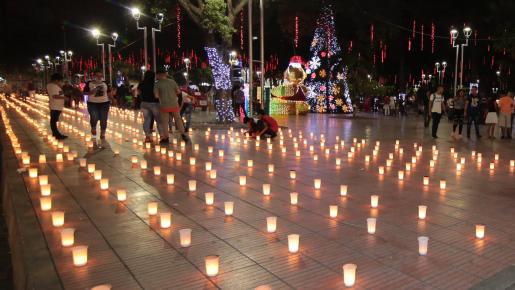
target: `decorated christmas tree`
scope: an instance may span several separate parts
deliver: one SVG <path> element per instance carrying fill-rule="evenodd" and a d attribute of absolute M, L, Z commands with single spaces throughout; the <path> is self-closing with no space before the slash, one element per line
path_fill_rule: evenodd
<path fill-rule="evenodd" d="M 313 40 L 310 48 L 311 58 L 309 61 L 309 67 L 307 71 L 308 76 L 306 80 L 306 84 L 310 90 L 307 100 L 310 105 L 312 112 L 323 113 L 351 113 L 353 109 L 347 82 L 347 74 L 346 67 L 343 63 L 340 55 L 341 49 L 338 44 L 335 29 L 335 25 L 333 13 L 330 7 L 323 7 L 318 19 Z"/>

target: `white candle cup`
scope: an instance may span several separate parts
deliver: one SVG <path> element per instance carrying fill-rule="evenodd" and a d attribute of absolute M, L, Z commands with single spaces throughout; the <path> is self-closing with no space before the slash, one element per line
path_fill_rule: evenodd
<path fill-rule="evenodd" d="M 171 219 L 172 217 L 171 212 L 161 212 L 160 215 L 160 226 L 162 229 L 166 229 L 171 227 Z"/>
<path fill-rule="evenodd" d="M 336 218 L 338 214 L 338 206 L 336 205 L 330 205 L 329 208 L 329 216 L 332 218 Z"/>
<path fill-rule="evenodd" d="M 205 195 L 205 201 L 206 205 L 208 205 L 209 206 L 214 204 L 214 192 L 206 192 Z"/>
<path fill-rule="evenodd" d="M 434 168 L 435 164 L 435 160 L 430 160 L 430 168 Z"/>
<path fill-rule="evenodd" d="M 79 158 L 79 165 L 82 169 L 83 168 L 87 166 L 87 159 L 83 158 Z"/>
<path fill-rule="evenodd" d="M 45 197 L 40 197 L 40 207 L 42 211 L 47 211 L 51 209 L 52 207 L 52 198 L 49 196 L 43 196 Z"/>
<path fill-rule="evenodd" d="M 294 192 L 290 193 L 290 201 L 291 205 L 297 205 L 298 203 L 298 194 L 297 192 Z"/>
<path fill-rule="evenodd" d="M 61 230 L 61 245 L 65 247 L 69 247 L 74 245 L 74 237 L 75 229 L 73 228 L 65 228 Z"/>
<path fill-rule="evenodd" d="M 29 177 L 33 179 L 37 178 L 38 176 L 38 168 L 29 168 L 28 171 Z"/>
<path fill-rule="evenodd" d="M 376 218 L 367 218 L 367 230 L 369 234 L 375 234 L 376 230 Z"/>
<path fill-rule="evenodd" d="M 48 175 L 41 175 L 38 177 L 39 183 L 40 186 L 47 185 L 48 183 Z"/>
<path fill-rule="evenodd" d="M 246 176 L 239 176 L 239 185 L 241 186 L 245 186 L 246 184 Z"/>
<path fill-rule="evenodd" d="M 494 170 L 495 168 L 495 163 L 493 162 L 491 162 L 489 166 L 490 170 Z"/>
<path fill-rule="evenodd" d="M 94 174 L 95 170 L 95 164 L 88 164 L 87 166 L 87 170 L 89 174 Z"/>
<path fill-rule="evenodd" d="M 314 161 L 318 161 L 318 156 L 319 155 L 315 154 L 314 153 L 313 158 Z M 300 150 L 299 152 L 299 157 L 300 155 Z"/>
<path fill-rule="evenodd" d="M 365 155 L 365 162 L 368 163 L 370 162 L 370 155 Z"/>
<path fill-rule="evenodd" d="M 149 216 L 157 215 L 158 211 L 158 202 L 154 201 L 150 201 L 152 202 L 148 202 L 147 207 L 147 212 Z"/>
<path fill-rule="evenodd" d="M 321 179 L 314 179 L 314 188 L 318 190 L 319 189 L 321 188 L 321 183 L 322 183 Z"/>
<path fill-rule="evenodd" d="M 60 227 L 64 225 L 65 215 L 64 211 L 56 211 L 52 212 L 52 225 L 55 227 Z"/>
<path fill-rule="evenodd" d="M 240 162 L 240 155 L 239 154 L 235 154 L 234 158 L 235 162 Z"/>
<path fill-rule="evenodd" d="M 384 175 L 385 171 L 385 170 L 384 166 L 379 166 L 378 171 L 379 171 L 379 175 Z"/>
<path fill-rule="evenodd" d="M 196 191 L 197 185 L 196 187 L 197 183 L 196 185 L 196 180 L 189 180 L 188 183 L 189 191 L 192 192 Z"/>
<path fill-rule="evenodd" d="M 220 157 L 224 157 L 224 150 L 220 149 L 218 152 L 218 156 Z"/>
<path fill-rule="evenodd" d="M 485 232 L 486 226 L 483 224 L 478 224 L 475 226 L 476 238 L 481 239 L 483 239 L 485 236 Z"/>
<path fill-rule="evenodd" d="M 429 176 L 424 176 L 423 179 L 423 184 L 424 186 L 428 186 L 429 184 Z"/>
<path fill-rule="evenodd" d="M 39 164 L 45 164 L 46 162 L 46 155 L 44 154 L 40 154 L 39 157 Z"/>
<path fill-rule="evenodd" d="M 213 277 L 217 275 L 219 271 L 219 263 L 220 257 L 216 255 L 212 255 L 210 256 L 206 256 L 205 259 L 205 263 L 206 273 L 209 277 Z"/>
<path fill-rule="evenodd" d="M 180 231 L 179 229 L 180 243 L 181 247 L 189 247 L 191 244 L 191 240 L 192 242 L 191 236 L 192 230 L 190 229 L 181 229 Z"/>
<path fill-rule="evenodd" d="M 419 250 L 419 254 L 422 256 L 426 256 L 428 251 L 428 242 L 429 238 L 425 236 L 422 236 L 418 237 Z"/>
<path fill-rule="evenodd" d="M 98 285 L 91 288 L 90 290 L 110 290 L 112 289 L 112 285 L 110 284 L 100 284 L 102 285 Z"/>
<path fill-rule="evenodd" d="M 276 231 L 277 227 L 277 217 L 273 216 L 275 217 L 268 217 L 266 218 L 267 224 L 267 232 L 270 233 L 274 233 Z"/>
<path fill-rule="evenodd" d="M 250 168 L 254 167 L 253 166 L 253 160 L 247 160 L 247 166 Z"/>
<path fill-rule="evenodd" d="M 465 157 L 461 157 L 460 162 L 463 166 L 464 165 L 466 160 L 465 161 Z"/>
<path fill-rule="evenodd" d="M 274 173 L 274 164 L 268 164 L 268 173 L 272 173 L 270 174 Z"/>
<path fill-rule="evenodd" d="M 131 162 L 134 166 L 135 165 L 138 163 L 138 157 L 134 155 L 132 156 L 131 157 Z"/>
<path fill-rule="evenodd" d="M 510 160 L 510 167 L 513 168 L 515 167 L 515 160 Z"/>
<path fill-rule="evenodd" d="M 117 189 L 117 200 L 120 201 L 126 201 L 127 197 L 127 193 L 125 189 Z"/>
<path fill-rule="evenodd" d="M 415 164 L 417 161 L 417 157 L 415 156 L 414 155 L 411 159 L 412 164 Z"/>
<path fill-rule="evenodd" d="M 495 154 L 494 156 L 494 160 L 497 161 L 499 161 L 499 156 L 500 158 L 499 154 Z"/>
<path fill-rule="evenodd" d="M 167 184 L 169 185 L 173 185 L 175 180 L 175 175 L 173 174 L 167 174 Z"/>
<path fill-rule="evenodd" d="M 44 184 L 46 185 L 41 185 L 40 187 L 42 197 L 43 196 L 50 196 L 51 194 L 51 185 L 49 184 Z"/>
<path fill-rule="evenodd" d="M 378 195 L 371 195 L 371 198 L 370 203 L 372 208 L 376 208 L 378 207 L 379 197 Z"/>
<path fill-rule="evenodd" d="M 213 146 L 208 146 L 208 153 L 211 154 L 212 154 L 214 149 L 213 150 Z"/>
<path fill-rule="evenodd" d="M 341 158 L 336 158 L 335 160 L 335 164 L 337 167 L 341 166 Z"/>
<path fill-rule="evenodd" d="M 263 195 L 268 196 L 270 195 L 271 189 L 271 185 L 269 184 L 263 184 L 262 188 L 263 194 Z"/>
<path fill-rule="evenodd" d="M 143 170 L 147 169 L 148 164 L 146 160 L 141 160 L 140 163 L 140 168 Z"/>
<path fill-rule="evenodd" d="M 403 179 L 404 181 L 404 171 L 400 170 L 399 172 L 398 170 L 398 179 L 402 181 Z"/>
<path fill-rule="evenodd" d="M 72 248 L 73 257 L 73 261 L 74 265 L 78 267 L 86 265 L 88 260 L 88 246 L 76 246 Z"/>
<path fill-rule="evenodd" d="M 290 170 L 290 179 L 294 180 L 295 178 L 296 180 L 296 171 L 294 170 Z"/>
<path fill-rule="evenodd" d="M 159 166 L 155 166 L 153 167 L 154 175 L 156 176 L 160 176 L 161 174 L 161 167 Z"/>
<path fill-rule="evenodd" d="M 212 169 L 212 162 L 206 162 L 205 165 L 205 170 L 207 171 L 211 171 Z"/>
<path fill-rule="evenodd" d="M 405 166 L 405 170 L 407 171 L 411 171 L 411 163 L 406 163 Z"/>
<path fill-rule="evenodd" d="M 356 279 L 356 275 L 357 265 L 355 264 L 346 264 L 342 266 L 343 270 L 343 274 L 344 284 L 346 287 L 350 287 L 354 286 Z"/>
<path fill-rule="evenodd" d="M 427 206 L 423 205 L 419 205 L 418 208 L 418 217 L 420 220 L 424 220 L 426 218 L 427 210 Z"/>
<path fill-rule="evenodd" d="M 95 170 L 94 173 L 94 180 L 99 181 L 102 179 L 102 170 Z"/>
<path fill-rule="evenodd" d="M 442 179 L 441 181 L 440 179 L 440 188 L 441 190 L 445 190 L 446 188 L 446 180 Z"/>
<path fill-rule="evenodd" d="M 340 185 L 340 195 L 343 196 L 347 196 L 348 186 L 346 185 Z"/>
<path fill-rule="evenodd" d="M 291 234 L 287 236 L 288 238 L 288 248 L 290 253 L 297 253 L 299 249 L 300 237 L 300 235 L 296 234 Z"/>
<path fill-rule="evenodd" d="M 103 190 L 108 190 L 109 188 L 109 179 L 105 178 L 104 178 L 100 180 L 100 189 Z"/>
<path fill-rule="evenodd" d="M 234 211 L 234 202 L 230 201 L 226 201 L 228 202 L 224 202 L 224 207 L 225 215 L 228 216 L 232 216 Z"/>

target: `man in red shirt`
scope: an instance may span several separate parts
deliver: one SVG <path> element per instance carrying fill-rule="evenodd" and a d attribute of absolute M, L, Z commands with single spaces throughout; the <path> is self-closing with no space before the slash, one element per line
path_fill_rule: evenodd
<path fill-rule="evenodd" d="M 263 127 L 257 134 L 257 136 L 266 135 L 270 136 L 271 138 L 275 138 L 277 135 L 278 129 L 279 127 L 277 121 L 273 118 L 266 114 L 264 110 L 261 109 L 257 112 L 259 120 L 263 123 Z"/>

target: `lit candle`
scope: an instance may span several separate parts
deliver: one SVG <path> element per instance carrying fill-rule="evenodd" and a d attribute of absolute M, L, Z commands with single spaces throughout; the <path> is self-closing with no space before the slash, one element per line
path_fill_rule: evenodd
<path fill-rule="evenodd" d="M 213 205 L 214 201 L 214 192 L 206 192 L 205 195 L 205 201 L 206 205 Z"/>
<path fill-rule="evenodd" d="M 510 160 L 510 166 L 511 168 L 515 167 L 515 160 Z"/>
<path fill-rule="evenodd" d="M 46 162 L 46 155 L 44 154 L 40 154 L 39 157 L 39 163 L 41 164 L 45 164 Z"/>
<path fill-rule="evenodd" d="M 422 257 L 423 256 L 427 255 L 428 249 L 428 242 L 429 238 L 425 236 L 420 236 L 419 238 L 418 236 L 419 249 L 419 253 Z"/>
<path fill-rule="evenodd" d="M 336 158 L 335 160 L 336 166 L 340 166 L 341 164 L 341 158 Z"/>
<path fill-rule="evenodd" d="M 29 177 L 32 178 L 37 178 L 38 176 L 38 168 L 30 168 L 28 169 Z"/>
<path fill-rule="evenodd" d="M 277 217 L 268 217 L 266 218 L 267 222 L 267 232 L 270 233 L 274 233 L 276 231 L 277 225 Z"/>
<path fill-rule="evenodd" d="M 127 197 L 127 193 L 125 189 L 117 189 L 117 197 L 118 201 L 125 201 Z"/>
<path fill-rule="evenodd" d="M 300 157 L 301 155 L 301 151 L 300 150 L 296 150 L 295 155 L 296 157 Z"/>
<path fill-rule="evenodd" d="M 372 208 L 376 208 L 378 207 L 379 197 L 378 195 L 371 195 L 371 206 Z"/>
<path fill-rule="evenodd" d="M 160 145 L 156 145 L 155 147 L 155 151 L 156 153 L 160 152 L 161 148 L 161 146 Z"/>
<path fill-rule="evenodd" d="M 194 144 L 194 151 L 199 151 L 200 147 L 199 144 Z"/>
<path fill-rule="evenodd" d="M 419 219 L 424 220 L 426 217 L 427 210 L 427 206 L 423 205 L 419 205 L 418 208 L 418 215 Z"/>
<path fill-rule="evenodd" d="M 174 183 L 175 175 L 173 174 L 167 174 L 167 184 L 169 185 L 173 185 Z"/>
<path fill-rule="evenodd" d="M 102 171 L 100 170 L 95 170 L 94 173 L 94 178 L 97 182 L 98 181 L 102 179 Z"/>
<path fill-rule="evenodd" d="M 298 201 L 298 194 L 297 192 L 294 192 L 290 193 L 290 201 L 291 205 L 297 205 Z"/>
<path fill-rule="evenodd" d="M 471 152 L 471 156 L 474 157 L 476 156 L 476 151 L 474 150 L 472 151 Z"/>
<path fill-rule="evenodd" d="M 463 166 L 465 163 L 465 157 L 461 157 L 460 162 Z"/>
<path fill-rule="evenodd" d="M 481 239 L 483 239 L 485 235 L 485 225 L 483 224 L 478 224 L 475 226 L 476 234 L 476 238 Z"/>
<path fill-rule="evenodd" d="M 394 158 L 394 154 L 393 153 L 389 153 L 389 159 L 393 159 Z"/>
<path fill-rule="evenodd" d="M 157 215 L 158 211 L 158 202 L 154 201 L 149 201 L 147 205 L 147 211 L 148 215 L 153 216 L 153 215 Z"/>
<path fill-rule="evenodd" d="M 25 165 L 29 165 L 30 163 L 30 156 L 28 155 L 23 155 L 22 158 L 22 164 Z"/>
<path fill-rule="evenodd" d="M 399 148 L 399 154 L 401 154 L 401 156 L 404 152 L 403 148 Z"/>
<path fill-rule="evenodd" d="M 160 176 L 161 174 L 161 167 L 159 166 L 155 166 L 153 167 L 154 175 L 156 176 Z"/>
<path fill-rule="evenodd" d="M 82 169 L 83 168 L 87 166 L 87 159 L 83 158 L 79 158 L 79 165 Z"/>
<path fill-rule="evenodd" d="M 135 165 L 138 163 L 138 157 L 134 155 L 132 156 L 131 157 L 131 162 L 134 166 Z"/>
<path fill-rule="evenodd" d="M 206 273 L 209 277 L 213 277 L 217 275 L 219 271 L 219 263 L 220 257 L 216 255 L 212 255 L 210 256 L 206 256 L 205 259 L 205 263 Z"/>
<path fill-rule="evenodd" d="M 274 164 L 268 164 L 268 172 L 270 173 L 274 173 Z"/>
<path fill-rule="evenodd" d="M 329 208 L 329 214 L 331 218 L 336 218 L 338 214 L 338 206 L 336 205 L 330 205 Z"/>
<path fill-rule="evenodd" d="M 316 154 L 313 155 L 313 160 L 316 161 L 318 161 L 318 155 Z M 300 151 L 299 150 L 299 152 L 300 152 Z"/>
<path fill-rule="evenodd" d="M 384 166 L 379 166 L 378 171 L 379 169 L 379 174 L 382 175 L 384 175 L 385 170 Z"/>
<path fill-rule="evenodd" d="M 168 156 L 169 158 L 173 158 L 174 156 L 174 152 L 172 151 L 168 151 Z"/>
<path fill-rule="evenodd" d="M 370 155 L 365 155 L 365 161 L 366 163 L 370 162 Z"/>
<path fill-rule="evenodd" d="M 376 230 L 376 218 L 367 218 L 367 230 L 369 234 L 375 234 Z"/>
<path fill-rule="evenodd" d="M 490 170 L 494 170 L 495 168 L 495 163 L 493 162 L 491 162 L 489 166 Z"/>
<path fill-rule="evenodd" d="M 190 157 L 189 160 L 189 162 L 191 166 L 195 166 L 196 162 L 196 158 L 194 157 Z"/>
<path fill-rule="evenodd" d="M 42 211 L 47 211 L 51 209 L 52 205 L 52 198 L 50 196 L 46 196 L 44 197 L 40 197 L 40 206 Z"/>
<path fill-rule="evenodd" d="M 211 170 L 210 173 L 210 178 L 212 179 L 216 179 L 217 173 L 217 171 L 215 170 Z"/>
<path fill-rule="evenodd" d="M 454 154 L 455 150 L 454 147 L 451 147 L 450 149 L 450 153 L 453 154 Z"/>
<path fill-rule="evenodd" d="M 83 266 L 87 264 L 88 256 L 88 246 L 76 246 L 72 248 L 73 258 L 73 262 L 75 266 Z"/>
<path fill-rule="evenodd" d="M 295 178 L 296 180 L 296 171 L 294 170 L 290 170 L 290 179 L 294 180 Z"/>
<path fill-rule="evenodd" d="M 189 191 L 191 192 L 196 191 L 196 180 L 189 180 L 188 183 L 189 187 Z"/>
<path fill-rule="evenodd" d="M 354 157 L 353 156 L 353 151 L 352 153 L 351 151 L 347 153 L 347 157 L 350 158 Z"/>
<path fill-rule="evenodd" d="M 112 289 L 112 285 L 108 284 L 100 284 L 102 285 L 98 285 L 91 288 L 90 290 L 110 290 Z"/>
<path fill-rule="evenodd" d="M 423 179 L 423 184 L 424 186 L 428 186 L 429 184 L 429 176 L 424 176 Z"/>
<path fill-rule="evenodd" d="M 461 163 L 457 163 L 456 165 L 456 169 L 457 171 L 461 171 L 462 168 L 462 164 Z"/>
<path fill-rule="evenodd" d="M 287 152 L 287 148 L 286 147 L 282 147 L 281 150 L 282 153 L 286 153 Z"/>
<path fill-rule="evenodd" d="M 263 195 L 268 196 L 270 195 L 271 187 L 271 185 L 269 184 L 263 184 L 262 188 L 263 194 Z"/>
<path fill-rule="evenodd" d="M 75 229 L 73 228 L 65 228 L 61 230 L 61 242 L 62 246 L 67 247 L 72 246 L 74 243 L 74 235 Z"/>
<path fill-rule="evenodd" d="M 411 163 L 406 163 L 405 166 L 406 171 L 411 171 Z"/>
<path fill-rule="evenodd" d="M 399 180 L 403 180 L 404 178 L 404 171 L 400 170 L 399 172 L 398 170 L 398 178 Z"/>
<path fill-rule="evenodd" d="M 234 211 L 234 202 L 230 201 L 226 201 L 228 202 L 224 202 L 224 208 L 226 217 L 227 216 L 232 216 Z"/>
<path fill-rule="evenodd" d="M 348 186 L 346 185 L 340 185 L 340 195 L 343 196 L 347 196 L 347 194 Z"/>
<path fill-rule="evenodd" d="M 290 253 L 294 253 L 298 252 L 299 248 L 299 243 L 300 235 L 296 234 L 291 234 L 287 236 L 288 238 L 288 248 Z"/>
<path fill-rule="evenodd" d="M 161 212 L 160 215 L 160 224 L 161 228 L 166 229 L 166 228 L 170 228 L 171 224 L 171 212 Z"/>
<path fill-rule="evenodd" d="M 220 149 L 218 152 L 218 156 L 220 157 L 224 157 L 224 150 Z"/>
<path fill-rule="evenodd" d="M 245 186 L 246 184 L 246 176 L 239 176 L 239 182 L 240 186 Z"/>
<path fill-rule="evenodd" d="M 48 175 L 41 175 L 37 178 L 39 179 L 39 184 L 40 186 L 47 185 L 48 183 Z"/>
<path fill-rule="evenodd" d="M 441 181 L 440 179 L 440 189 L 442 190 L 446 189 L 446 180 L 442 179 Z"/>
<path fill-rule="evenodd" d="M 417 160 L 416 157 L 417 156 L 413 156 L 411 160 L 412 163 L 415 164 Z"/>
<path fill-rule="evenodd" d="M 180 243 L 181 247 L 189 247 L 191 244 L 191 234 L 192 230 L 190 229 L 183 229 L 179 230 L 180 239 Z"/>
<path fill-rule="evenodd" d="M 343 273 L 344 285 L 347 287 L 351 287 L 355 284 L 356 278 L 356 273 L 357 265 L 355 264 L 346 264 L 344 265 L 343 266 Z"/>
<path fill-rule="evenodd" d="M 458 153 L 454 153 L 453 156 L 454 159 L 457 159 L 458 157 Z"/>
<path fill-rule="evenodd" d="M 234 162 L 239 162 L 240 160 L 240 155 L 239 154 L 235 154 L 234 160 L 236 161 Z"/>
<path fill-rule="evenodd" d="M 88 164 L 87 168 L 88 172 L 88 173 L 93 174 L 95 171 L 95 164 Z"/>
<path fill-rule="evenodd" d="M 321 181 L 322 183 L 321 179 L 314 179 L 314 188 L 318 190 L 319 189 L 321 188 Z"/>
<path fill-rule="evenodd" d="M 175 156 L 176 160 L 181 161 L 182 159 L 182 153 L 178 152 Z"/>
<path fill-rule="evenodd" d="M 55 211 L 53 212 L 52 213 L 52 225 L 55 227 L 60 227 L 64 225 L 64 221 L 65 215 L 64 211 Z"/>
<path fill-rule="evenodd" d="M 430 160 L 430 168 L 434 168 L 435 164 L 435 160 Z"/>
<path fill-rule="evenodd" d="M 205 165 L 205 169 L 206 171 L 210 171 L 212 168 L 212 163 L 210 162 L 206 162 Z"/>
<path fill-rule="evenodd" d="M 495 161 L 498 161 L 499 159 L 499 154 L 495 154 L 494 157 Z"/>
<path fill-rule="evenodd" d="M 247 166 L 250 168 L 254 167 L 253 166 L 253 160 L 247 160 Z"/>
<path fill-rule="evenodd" d="M 106 178 L 102 178 L 100 181 L 100 186 L 101 190 L 108 190 L 109 186 L 109 180 Z"/>

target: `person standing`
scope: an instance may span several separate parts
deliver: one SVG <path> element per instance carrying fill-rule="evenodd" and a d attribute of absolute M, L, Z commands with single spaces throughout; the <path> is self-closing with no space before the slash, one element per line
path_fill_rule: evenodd
<path fill-rule="evenodd" d="M 441 86 L 438 86 L 435 93 L 434 93 L 430 96 L 429 107 L 429 111 L 431 112 L 432 126 L 432 137 L 436 139 L 437 138 L 437 132 L 440 121 L 443 112 L 444 114 L 445 112 L 445 102 L 443 94 L 444 90 L 443 86 L 439 85 Z"/>
<path fill-rule="evenodd" d="M 181 118 L 185 118 L 185 132 L 188 132 L 191 124 L 191 120 L 192 114 L 194 109 L 193 104 L 195 97 L 188 93 L 188 86 L 187 84 L 182 87 L 181 91 L 182 101 L 180 113 Z"/>
<path fill-rule="evenodd" d="M 183 140 L 188 142 L 189 138 L 185 133 L 184 125 L 179 113 L 180 109 L 178 95 L 181 93 L 177 84 L 174 80 L 168 78 L 167 70 L 163 68 L 159 68 L 157 71 L 157 81 L 154 87 L 154 91 L 155 97 L 159 99 L 160 115 L 162 126 L 162 134 L 160 142 L 162 144 L 169 144 L 169 119 L 171 115 L 174 119 L 176 128 L 180 133 Z"/>
<path fill-rule="evenodd" d="M 383 106 L 384 114 L 385 116 L 389 116 L 390 114 L 390 98 L 386 95 L 385 97 L 384 95 L 383 102 Z"/>
<path fill-rule="evenodd" d="M 481 138 L 479 130 L 479 124 L 481 116 L 480 97 L 478 93 L 478 86 L 473 86 L 471 90 L 471 94 L 467 98 L 465 106 L 465 118 L 467 118 L 467 138 L 471 139 L 470 138 L 470 132 L 472 123 L 474 123 L 477 139 Z"/>
<path fill-rule="evenodd" d="M 244 93 L 241 89 L 240 85 L 235 85 L 232 94 L 233 109 L 235 116 L 236 116 L 240 117 L 240 113 L 242 109 L 245 116 L 246 116 L 245 110 L 244 109 L 245 97 Z"/>
<path fill-rule="evenodd" d="M 66 139 L 67 137 L 59 132 L 57 124 L 59 120 L 60 115 L 64 107 L 65 97 L 62 90 L 63 80 L 62 75 L 58 73 L 54 73 L 51 77 L 51 82 L 47 84 L 47 87 L 46 87 L 49 99 L 50 117 L 50 125 L 52 133 L 55 138 L 59 140 Z"/>
<path fill-rule="evenodd" d="M 152 130 L 154 119 L 157 124 L 157 128 L 160 135 L 163 135 L 162 129 L 162 125 L 160 120 L 159 99 L 156 98 L 154 93 L 155 77 L 155 73 L 150 70 L 145 72 L 144 77 L 142 81 L 138 86 L 139 95 L 141 100 L 140 107 L 143 117 L 144 122 L 143 125 L 143 129 L 145 136 L 145 142 L 152 142 Z"/>
<path fill-rule="evenodd" d="M 453 131 L 451 135 L 451 136 L 456 138 L 461 139 L 464 118 L 465 100 L 465 92 L 463 89 L 459 89 L 455 97 L 453 103 L 454 103 L 453 124 Z M 458 128 L 458 132 L 456 132 L 457 127 Z"/>
<path fill-rule="evenodd" d="M 508 139 L 512 139 L 512 134 L 511 117 L 514 107 L 513 95 L 510 91 L 502 97 L 499 101 L 500 114 L 499 117 L 499 124 L 502 131 L 502 135 L 501 139 L 507 138 Z"/>
<path fill-rule="evenodd" d="M 495 139 L 494 132 L 495 134 L 495 127 L 498 122 L 498 117 L 497 113 L 498 109 L 497 102 L 495 96 L 491 96 L 487 102 L 487 106 L 488 112 L 485 120 L 485 124 L 489 125 L 488 130 L 488 138 L 491 139 Z"/>
<path fill-rule="evenodd" d="M 108 88 L 107 84 L 103 80 L 103 73 L 100 71 L 95 71 L 94 78 L 88 85 L 89 89 L 89 93 L 87 102 L 88 112 L 90 116 L 91 133 L 94 137 L 98 134 L 96 128 L 99 121 L 100 123 L 100 127 L 101 131 L 100 135 L 100 139 L 105 139 L 105 135 L 107 127 L 107 122 L 110 105 L 108 94 Z"/>

